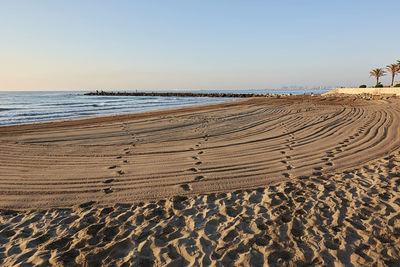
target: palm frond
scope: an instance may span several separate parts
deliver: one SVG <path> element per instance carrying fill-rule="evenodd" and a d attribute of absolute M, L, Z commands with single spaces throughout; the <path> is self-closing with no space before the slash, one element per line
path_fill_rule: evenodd
<path fill-rule="evenodd" d="M 376 78 L 384 76 L 386 73 L 386 71 L 382 68 L 377 68 L 370 71 L 370 76 L 376 77 Z"/>
<path fill-rule="evenodd" d="M 386 68 L 389 72 L 394 73 L 398 71 L 398 66 L 399 68 L 398 64 L 389 64 L 391 65 L 387 65 Z"/>

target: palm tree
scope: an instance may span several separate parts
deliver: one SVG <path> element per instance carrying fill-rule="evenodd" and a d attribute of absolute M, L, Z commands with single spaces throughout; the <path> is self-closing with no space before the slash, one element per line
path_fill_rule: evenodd
<path fill-rule="evenodd" d="M 398 73 L 399 69 L 399 64 L 389 64 L 391 65 L 387 65 L 386 68 L 391 74 L 392 79 L 391 86 L 393 86 L 394 82 L 395 75 Z"/>
<path fill-rule="evenodd" d="M 386 73 L 384 69 L 382 68 L 377 68 L 370 71 L 370 76 L 371 76 L 375 77 L 377 82 L 376 83 L 377 86 L 379 83 L 379 78 L 385 75 Z"/>

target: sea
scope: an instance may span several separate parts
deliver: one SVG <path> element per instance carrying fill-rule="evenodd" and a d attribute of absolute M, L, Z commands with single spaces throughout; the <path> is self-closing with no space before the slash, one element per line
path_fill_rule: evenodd
<path fill-rule="evenodd" d="M 181 107 L 225 102 L 234 100 L 236 98 L 212 97 L 171 97 L 149 96 L 85 96 L 85 91 L 5 91 L 0 93 L 0 125 L 5 125 L 22 124 L 75 119 L 111 115 L 132 113 Z M 308 94 L 312 93 L 317 94 L 325 92 L 327 90 L 219 90 L 175 90 L 172 92 L 215 93 L 255 93 L 294 94 Z M 167 92 L 167 91 L 142 91 L 140 92 Z"/>

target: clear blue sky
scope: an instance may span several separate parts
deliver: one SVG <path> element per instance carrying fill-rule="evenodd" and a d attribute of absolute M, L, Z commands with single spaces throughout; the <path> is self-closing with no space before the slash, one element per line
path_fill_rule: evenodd
<path fill-rule="evenodd" d="M 370 69 L 387 65 L 400 59 L 400 42 L 399 25 L 400 1 L 339 0 L 257 1 L 160 1 L 107 1 L 1 0 L 0 5 L 0 90 L 65 90 L 88 89 L 213 89 L 271 89 L 294 85 L 307 87 L 328 86 L 349 86 L 375 83 L 369 76 Z M 389 80 L 388 76 L 383 79 L 386 84 Z"/>

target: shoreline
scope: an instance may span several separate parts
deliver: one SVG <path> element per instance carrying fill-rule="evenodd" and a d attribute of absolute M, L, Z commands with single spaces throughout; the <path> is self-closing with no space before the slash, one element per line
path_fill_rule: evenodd
<path fill-rule="evenodd" d="M 250 101 L 254 101 L 254 98 L 250 97 L 245 97 L 244 99 L 240 98 L 220 103 L 199 104 L 180 107 L 176 107 L 153 110 L 119 114 L 103 115 L 91 117 L 76 118 L 64 120 L 58 120 L 39 122 L 30 123 L 12 124 L 0 125 L 0 135 L 2 130 L 8 131 L 29 129 L 33 126 L 33 128 L 45 128 L 55 126 L 72 126 L 78 124 L 89 124 L 105 122 L 110 122 L 118 120 L 143 119 L 148 117 L 157 116 L 161 116 L 167 114 L 173 115 L 188 112 L 196 112 L 202 110 L 206 111 L 210 109 L 217 108 L 231 107 L 239 105 L 243 102 Z M 291 101 L 295 101 L 299 99 L 309 99 L 313 97 L 320 97 L 320 95 L 281 95 L 271 94 L 268 98 L 284 100 L 291 99 Z M 336 95 L 328 96 L 328 98 L 337 99 Z M 264 96 L 258 98 L 255 98 L 261 100 Z"/>
<path fill-rule="evenodd" d="M 82 95 L 97 96 L 150 96 L 173 97 L 177 96 L 180 97 L 212 97 L 216 98 L 220 97 L 231 98 L 237 98 L 234 100 L 228 100 L 222 103 L 227 103 L 244 100 L 252 98 L 268 98 L 279 99 L 292 98 L 299 99 L 303 98 L 306 99 L 312 97 L 342 97 L 346 94 L 338 94 L 333 91 L 320 94 L 300 94 L 284 93 L 280 94 L 272 93 L 203 93 L 167 92 L 136 92 L 138 93 L 130 92 L 107 92 L 103 91 L 97 92 L 89 92 Z M 210 103 L 206 104 L 197 104 L 178 107 L 164 108 L 145 111 L 129 112 L 131 113 L 104 114 L 96 116 L 72 118 L 73 119 L 62 119 L 34 122 L 20 123 L 2 124 L 0 127 L 7 127 L 27 125 L 43 125 L 51 123 L 68 122 L 83 120 L 87 120 L 87 123 L 91 123 L 97 121 L 98 118 L 108 117 L 117 119 L 118 116 L 130 117 L 135 116 L 132 114 L 142 114 L 160 111 L 163 111 L 179 109 L 183 109 L 187 107 L 192 107 L 214 105 L 223 104 L 221 103 Z M 350 97 L 365 97 L 360 94 L 355 94 Z"/>
<path fill-rule="evenodd" d="M 176 107 L 168 108 L 146 111 L 142 111 L 129 113 L 108 115 L 103 115 L 91 117 L 78 118 L 63 120 L 46 121 L 42 122 L 28 123 L 16 124 L 0 125 L 0 131 L 5 129 L 10 128 L 10 130 L 17 130 L 17 128 L 24 128 L 34 126 L 41 128 L 49 127 L 57 125 L 68 126 L 72 126 L 76 124 L 81 124 L 85 123 L 90 124 L 110 121 L 119 120 L 139 119 L 148 117 L 161 115 L 169 112 L 172 114 L 178 114 L 181 112 L 185 112 L 196 111 L 199 109 L 215 108 L 213 107 L 216 106 L 233 103 L 244 101 L 248 99 L 239 99 L 235 100 L 231 100 L 221 103 L 199 104 L 181 107 Z"/>

